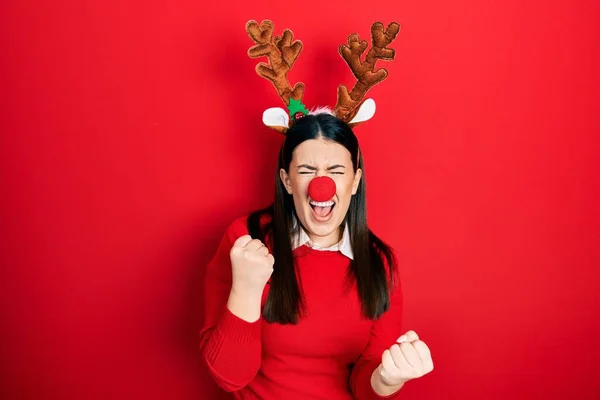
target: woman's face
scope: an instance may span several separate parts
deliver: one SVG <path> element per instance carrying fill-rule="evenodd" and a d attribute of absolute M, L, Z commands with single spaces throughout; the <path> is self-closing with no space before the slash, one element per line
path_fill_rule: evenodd
<path fill-rule="evenodd" d="M 280 177 L 288 193 L 292 195 L 297 216 L 313 242 L 321 246 L 331 246 L 340 240 L 340 227 L 344 220 L 349 207 L 351 198 L 357 191 L 363 171 L 359 169 L 354 173 L 350 152 L 343 146 L 335 142 L 322 139 L 312 139 L 304 142 L 297 146 L 293 153 L 293 157 L 288 172 L 281 168 Z M 308 187 L 311 180 L 318 176 L 327 176 L 333 179 L 336 185 L 336 193 L 330 202 L 317 204 L 309 198 Z"/>

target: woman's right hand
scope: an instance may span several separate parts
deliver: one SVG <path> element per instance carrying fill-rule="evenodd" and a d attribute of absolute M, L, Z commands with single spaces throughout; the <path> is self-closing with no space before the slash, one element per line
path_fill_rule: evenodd
<path fill-rule="evenodd" d="M 273 271 L 274 258 L 269 252 L 268 248 L 258 239 L 253 239 L 248 235 L 244 235 L 236 240 L 230 252 L 230 256 L 232 267 L 232 290 L 240 293 L 261 294 Z"/>

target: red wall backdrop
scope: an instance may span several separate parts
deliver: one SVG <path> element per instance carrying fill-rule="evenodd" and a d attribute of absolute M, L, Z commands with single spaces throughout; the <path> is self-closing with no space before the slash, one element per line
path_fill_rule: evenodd
<path fill-rule="evenodd" d="M 1 260 L 0 291 L 0 398 L 5 399 L 130 399 L 135 398 L 218 399 L 222 398 L 198 361 L 197 333 L 202 317 L 202 271 L 230 220 L 269 202 L 280 135 L 260 125 L 264 108 L 281 105 L 269 82 L 256 76 L 243 26 L 248 19 L 273 18 L 278 31 L 290 26 L 306 47 L 289 77 L 307 83 L 306 104 L 334 104 L 337 84 L 353 81 L 336 49 L 354 29 L 366 36 L 373 20 L 398 21 L 404 26 L 395 44 L 398 60 L 389 65 L 389 80 L 369 92 L 379 105 L 375 119 L 357 130 L 367 164 L 369 216 L 373 228 L 399 251 L 406 296 L 405 329 L 415 329 L 432 347 L 436 368 L 431 375 L 406 385 L 404 399 L 600 399 L 599 249 L 598 137 L 600 133 L 598 1 L 537 2 L 476 0 L 379 2 L 335 1 L 262 2 L 144 1 L 5 1 L 0 7 L 1 78 L 0 97 Z"/>

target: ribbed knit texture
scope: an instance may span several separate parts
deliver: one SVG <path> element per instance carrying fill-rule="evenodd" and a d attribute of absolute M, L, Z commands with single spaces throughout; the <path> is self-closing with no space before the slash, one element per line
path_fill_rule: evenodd
<path fill-rule="evenodd" d="M 231 286 L 231 266 L 229 254 L 235 240 L 246 233 L 246 218 L 239 218 L 229 227 L 215 255 L 208 265 L 205 283 L 205 322 L 200 334 L 200 347 L 209 369 L 215 380 L 224 390 L 233 392 L 235 399 L 285 400 L 335 399 L 396 399 L 402 391 L 387 397 L 378 396 L 373 390 L 370 383 L 372 373 L 380 363 L 383 351 L 393 344 L 401 334 L 402 296 L 399 288 L 392 293 L 390 310 L 375 322 L 363 317 L 355 284 L 348 284 L 347 275 L 351 260 L 339 252 L 320 251 L 303 246 L 294 251 L 294 258 L 307 311 L 296 325 L 271 324 L 261 319 L 251 324 L 232 314 L 226 306 Z M 263 305 L 270 289 L 268 284 L 263 294 Z"/>

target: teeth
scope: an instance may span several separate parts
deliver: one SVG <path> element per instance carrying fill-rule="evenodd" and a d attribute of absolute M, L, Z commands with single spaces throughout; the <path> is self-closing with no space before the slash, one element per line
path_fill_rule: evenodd
<path fill-rule="evenodd" d="M 334 202 L 333 201 L 323 202 L 310 201 L 310 204 L 315 206 L 326 207 L 333 206 L 334 204 Z"/>

